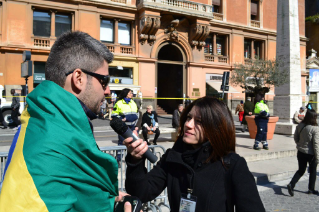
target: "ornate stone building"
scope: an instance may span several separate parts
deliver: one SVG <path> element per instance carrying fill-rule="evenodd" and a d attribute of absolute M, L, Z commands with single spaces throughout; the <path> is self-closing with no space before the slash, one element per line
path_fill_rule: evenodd
<path fill-rule="evenodd" d="M 276 20 L 277 0 L 198 0 L 194 1 L 182 0 L 67 0 L 54 1 L 33 0 L 0 0 L 0 85 L 4 85 L 7 91 L 13 85 L 24 85 L 25 81 L 21 76 L 22 51 L 27 50 L 32 51 L 33 75 L 29 81 L 29 92 L 44 79 L 44 68 L 50 49 L 57 37 L 65 31 L 74 30 L 80 30 L 88 33 L 105 44 L 115 56 L 115 60 L 110 66 L 110 73 L 112 77 L 111 90 L 115 92 L 129 86 L 135 91 L 140 90 L 146 98 L 182 97 L 187 96 L 194 98 L 206 95 L 217 95 L 220 93 L 221 77 L 224 71 L 232 71 L 234 63 L 244 63 L 257 57 L 264 59 L 274 59 L 276 52 Z M 299 0 L 300 47 L 301 67 L 302 71 L 306 71 L 306 61 L 305 14 L 305 0 Z M 225 97 L 229 104 L 236 105 L 238 101 L 244 100 L 245 94 L 241 88 L 231 86 Z M 169 112 L 173 110 L 180 100 L 150 100 L 154 104 L 160 105 Z M 302 93 L 306 92 L 305 76 L 302 74 Z M 272 102 L 273 92 L 265 97 Z"/>

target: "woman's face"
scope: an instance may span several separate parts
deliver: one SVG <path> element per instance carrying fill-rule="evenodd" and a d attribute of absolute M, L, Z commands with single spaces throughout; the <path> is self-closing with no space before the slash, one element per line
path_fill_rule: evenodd
<path fill-rule="evenodd" d="M 133 95 L 132 91 L 129 91 L 126 97 L 127 98 L 132 98 L 133 96 Z"/>
<path fill-rule="evenodd" d="M 203 137 L 203 129 L 201 123 L 201 117 L 196 116 L 196 112 L 197 108 L 195 105 L 191 110 L 187 116 L 187 119 L 184 125 L 184 132 L 183 141 L 188 144 L 192 145 L 194 148 L 198 148 L 203 142 L 204 141 Z"/>
<path fill-rule="evenodd" d="M 152 108 L 151 107 L 147 107 L 146 110 L 149 114 L 150 113 L 152 112 Z"/>

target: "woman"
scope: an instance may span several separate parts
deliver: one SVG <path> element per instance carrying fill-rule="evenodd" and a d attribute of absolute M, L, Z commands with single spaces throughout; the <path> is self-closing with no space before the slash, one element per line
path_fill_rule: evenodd
<path fill-rule="evenodd" d="M 113 108 L 112 115 L 112 117 L 117 117 L 121 119 L 132 131 L 135 130 L 135 127 L 138 120 L 138 109 L 136 103 L 132 100 L 133 94 L 132 90 L 126 88 L 124 89 L 123 89 L 119 96 L 118 100 L 115 104 Z M 124 139 L 122 136 L 118 135 L 118 145 L 123 145 L 123 141 Z M 122 154 L 118 154 L 117 157 L 118 164 L 120 167 L 121 155 Z"/>
<path fill-rule="evenodd" d="M 237 211 L 265 211 L 259 196 L 254 179 L 247 166 L 246 160 L 235 153 L 235 129 L 231 113 L 228 108 L 223 102 L 213 98 L 208 97 L 204 97 L 194 101 L 182 112 L 180 122 L 181 130 L 177 139 L 172 149 L 167 150 L 160 160 L 152 170 L 147 173 L 142 156 L 147 149 L 147 144 L 140 139 L 132 143 L 132 138 L 126 139 L 124 142 L 128 150 L 128 154 L 126 158 L 127 167 L 126 178 L 126 191 L 132 195 L 139 197 L 143 203 L 154 199 L 167 187 L 170 206 L 172 212 L 180 211 L 181 204 L 189 202 L 196 212 L 217 212 L 233 211 L 234 204 Z M 193 200 L 197 199 L 196 204 Z"/>
<path fill-rule="evenodd" d="M 153 109 L 152 105 L 148 105 L 146 109 L 146 111 L 143 115 L 142 120 L 142 131 L 145 142 L 146 140 L 148 145 L 150 145 L 150 143 L 148 141 L 147 135 L 155 133 L 155 136 L 153 142 L 154 145 L 158 145 L 157 144 L 156 142 L 160 134 L 160 129 L 159 131 L 158 124 L 157 113 L 154 111 L 152 111 Z"/>
<path fill-rule="evenodd" d="M 244 106 L 243 108 L 244 105 L 242 100 L 241 99 L 240 104 L 238 104 L 236 108 L 235 115 L 237 114 L 238 111 L 239 120 L 241 124 L 242 124 L 244 112 Z"/>
<path fill-rule="evenodd" d="M 318 162 L 319 148 L 319 128 L 317 122 L 317 115 L 316 111 L 312 109 L 308 109 L 305 116 L 304 120 L 297 126 L 294 135 L 294 139 L 297 145 L 298 152 L 297 155 L 299 169 L 295 174 L 290 182 L 287 186 L 289 194 L 294 197 L 294 188 L 296 184 L 305 172 L 307 167 L 307 162 L 309 165 L 309 172 L 310 172 L 308 188 L 308 194 L 318 194 L 318 190 L 315 190 L 316 174 L 316 170 Z"/>
<path fill-rule="evenodd" d="M 269 116 L 269 110 L 268 106 L 264 103 L 264 95 L 262 94 L 257 94 L 255 100 L 255 107 L 254 111 L 255 115 L 255 122 L 257 126 L 257 133 L 255 138 L 255 142 L 253 146 L 253 149 L 258 150 L 260 150 L 259 145 L 260 141 L 262 143 L 263 147 L 263 149 L 268 150 L 267 135 Z"/>

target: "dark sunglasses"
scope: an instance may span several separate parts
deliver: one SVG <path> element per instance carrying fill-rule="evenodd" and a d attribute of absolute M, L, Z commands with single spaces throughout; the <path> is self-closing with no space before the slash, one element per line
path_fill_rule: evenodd
<path fill-rule="evenodd" d="M 110 77 L 109 75 L 105 75 L 95 74 L 97 73 L 87 71 L 83 69 L 81 69 L 82 72 L 86 74 L 94 77 L 98 79 L 104 90 L 106 89 L 110 81 Z M 67 76 L 75 71 L 73 70 L 74 71 L 67 72 L 66 75 Z"/>

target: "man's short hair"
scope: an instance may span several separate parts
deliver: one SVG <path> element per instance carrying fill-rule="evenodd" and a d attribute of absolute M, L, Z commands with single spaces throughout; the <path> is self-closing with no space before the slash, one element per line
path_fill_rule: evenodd
<path fill-rule="evenodd" d="M 62 35 L 57 39 L 52 47 L 46 64 L 45 71 L 45 75 L 46 79 L 52 81 L 56 83 L 62 87 L 64 87 L 66 76 L 65 74 L 78 68 L 93 72 L 103 66 L 104 62 L 111 63 L 113 59 L 113 55 L 104 44 L 90 36 L 89 34 L 78 31 L 73 32 L 69 32 Z"/>
<path fill-rule="evenodd" d="M 183 104 L 179 104 L 178 107 L 184 107 L 184 105 Z"/>

